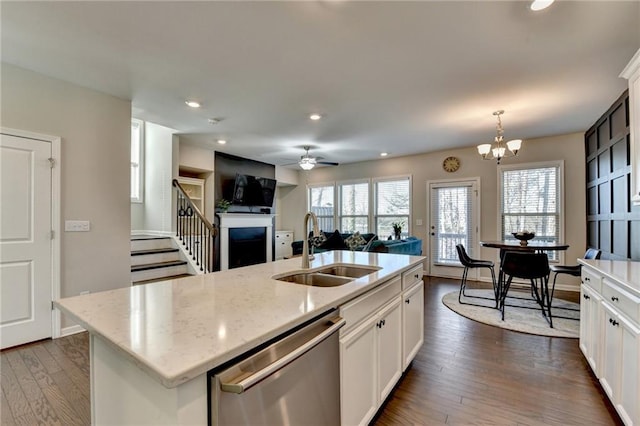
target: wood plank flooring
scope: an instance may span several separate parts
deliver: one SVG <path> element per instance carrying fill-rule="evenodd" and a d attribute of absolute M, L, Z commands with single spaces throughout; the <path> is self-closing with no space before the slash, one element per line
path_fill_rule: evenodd
<path fill-rule="evenodd" d="M 458 288 L 458 281 L 425 277 L 425 343 L 409 369 L 372 423 L 378 425 L 618 425 L 622 424 L 588 367 L 579 349 L 577 340 L 533 336 L 500 329 L 471 321 L 452 312 L 440 302 L 443 295 Z M 47 340 L 1 351 L 1 388 L 0 425 L 88 425 L 90 421 L 89 384 L 89 346 L 87 332 L 54 340 Z M 577 294 L 563 294 L 565 298 L 577 300 Z"/>

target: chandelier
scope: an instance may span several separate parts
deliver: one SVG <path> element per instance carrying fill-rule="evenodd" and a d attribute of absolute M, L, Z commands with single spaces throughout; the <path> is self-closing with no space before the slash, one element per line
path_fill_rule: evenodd
<path fill-rule="evenodd" d="M 505 143 L 503 136 L 504 131 L 502 126 L 501 117 L 505 110 L 499 110 L 492 113 L 497 117 L 496 134 L 493 144 L 482 144 L 477 146 L 478 152 L 484 160 L 496 160 L 499 165 L 501 160 L 504 157 L 516 156 L 521 147 L 522 141 L 521 139 L 517 139 L 511 140 Z"/>

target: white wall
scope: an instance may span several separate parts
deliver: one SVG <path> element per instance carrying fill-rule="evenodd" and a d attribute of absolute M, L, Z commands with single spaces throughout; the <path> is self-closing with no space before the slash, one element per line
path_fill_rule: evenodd
<path fill-rule="evenodd" d="M 432 180 L 479 177 L 481 181 L 481 240 L 499 240 L 498 219 L 497 169 L 495 161 L 482 161 L 474 147 L 418 155 L 312 169 L 306 177 L 301 176 L 300 182 L 315 183 L 410 174 L 412 175 L 412 219 L 411 234 L 423 239 L 423 254 L 428 255 L 427 222 L 427 181 Z M 565 231 L 566 241 L 570 246 L 565 258 L 566 263 L 575 263 L 577 258 L 583 255 L 586 248 L 585 156 L 583 132 L 564 135 L 526 140 L 518 156 L 503 160 L 503 164 L 514 164 L 555 160 L 564 160 L 565 182 Z M 306 185 L 302 183 L 296 187 L 279 187 L 278 212 L 278 228 L 293 229 L 297 240 L 303 238 L 302 222 L 306 209 Z M 456 173 L 447 173 L 442 168 L 442 160 L 451 155 L 461 158 L 461 167 Z M 485 248 L 476 251 L 481 258 L 497 260 L 497 250 Z M 580 280 L 563 278 L 558 281 L 577 286 Z M 424 221 L 422 226 L 415 225 L 417 219 Z"/>
<path fill-rule="evenodd" d="M 131 102 L 6 64 L 2 63 L 0 67 L 1 93 L 1 126 L 61 137 L 61 220 L 90 220 L 91 232 L 61 232 L 61 297 L 74 296 L 85 290 L 93 292 L 130 286 L 130 142 Z M 63 319 L 63 327 L 71 324 Z"/>

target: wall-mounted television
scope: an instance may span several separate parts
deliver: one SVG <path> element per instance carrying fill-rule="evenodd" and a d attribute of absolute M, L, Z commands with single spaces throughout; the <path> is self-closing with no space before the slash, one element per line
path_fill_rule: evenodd
<path fill-rule="evenodd" d="M 262 207 L 272 207 L 276 186 L 276 180 L 273 179 L 242 174 L 236 174 L 234 188 L 232 203 L 235 205 Z"/>

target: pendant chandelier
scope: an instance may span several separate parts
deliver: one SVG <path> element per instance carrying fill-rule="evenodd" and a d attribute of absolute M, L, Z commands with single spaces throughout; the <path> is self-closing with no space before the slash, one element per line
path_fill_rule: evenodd
<path fill-rule="evenodd" d="M 501 115 L 504 114 L 504 110 L 499 110 L 492 113 L 497 117 L 496 134 L 493 144 L 482 144 L 477 146 L 478 152 L 484 160 L 496 160 L 499 165 L 501 160 L 504 157 L 516 156 L 521 147 L 522 139 L 517 139 L 511 140 L 505 143 L 503 136 L 504 131 L 501 120 Z"/>

